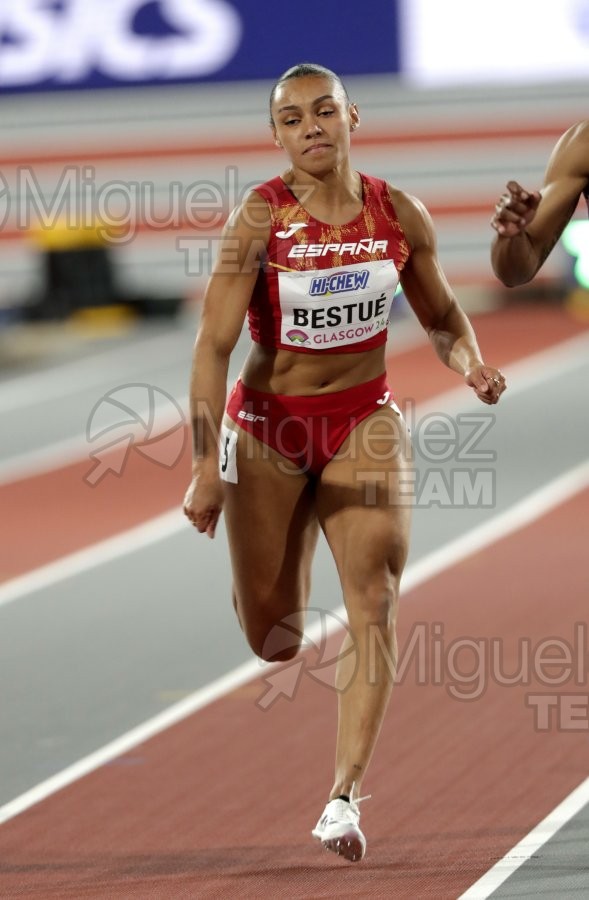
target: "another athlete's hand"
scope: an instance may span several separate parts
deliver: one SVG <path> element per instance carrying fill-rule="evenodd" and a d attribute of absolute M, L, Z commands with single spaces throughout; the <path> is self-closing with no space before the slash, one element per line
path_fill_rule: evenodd
<path fill-rule="evenodd" d="M 477 397 L 483 402 L 489 405 L 493 405 L 497 403 L 501 395 L 506 390 L 506 382 L 504 377 L 500 370 L 484 365 L 477 365 L 465 373 L 465 379 L 468 386 L 472 387 Z"/>
<path fill-rule="evenodd" d="M 527 191 L 514 181 L 508 181 L 507 190 L 500 198 L 495 208 L 495 212 L 490 223 L 500 236 L 511 238 L 523 232 L 533 219 L 541 199 L 541 194 L 537 191 L 531 193 Z"/>
<path fill-rule="evenodd" d="M 187 517 L 200 533 L 206 533 L 210 538 L 214 537 L 216 528 L 222 509 L 224 497 L 223 486 L 218 471 L 218 465 L 216 460 L 208 464 L 201 464 L 188 488 L 184 499 L 183 510 Z"/>

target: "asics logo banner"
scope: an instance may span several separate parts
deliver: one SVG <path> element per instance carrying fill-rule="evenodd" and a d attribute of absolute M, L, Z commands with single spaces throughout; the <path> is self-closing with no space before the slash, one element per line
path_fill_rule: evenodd
<path fill-rule="evenodd" d="M 289 226 L 288 230 L 284 231 L 284 230 L 275 232 L 276 237 L 284 239 L 288 238 L 295 234 L 295 232 L 301 228 L 309 227 L 307 223 L 294 222 Z"/>
<path fill-rule="evenodd" d="M 366 287 L 369 277 L 369 271 L 366 269 L 358 271 L 345 271 L 327 276 L 319 276 L 312 279 L 309 294 L 315 296 L 358 290 Z"/>
<path fill-rule="evenodd" d="M 19 0 L 18 4 L 2 3 L 0 14 L 0 42 L 2 46 L 0 80 L 2 87 L 41 85 L 50 80 L 67 86 L 102 85 L 104 81 L 128 85 L 131 81 L 142 81 L 202 78 L 221 70 L 231 62 L 241 45 L 245 16 L 238 11 L 238 4 L 220 0 L 201 0 L 190 2 L 179 0 L 159 0 L 153 3 L 142 0 L 121 0 L 99 4 L 85 0 L 63 0 L 41 3 L 37 0 Z M 68 53 L 60 53 L 56 48 L 68 45 Z"/>
<path fill-rule="evenodd" d="M 370 238 L 365 238 L 358 242 L 315 244 L 298 244 L 291 247 L 288 257 L 317 257 L 324 256 L 331 253 L 342 256 L 346 254 L 354 256 L 363 253 L 367 253 L 371 254 L 379 252 L 386 253 L 388 245 L 388 240 L 375 241 Z M 276 233 L 280 236 L 285 235 Z"/>

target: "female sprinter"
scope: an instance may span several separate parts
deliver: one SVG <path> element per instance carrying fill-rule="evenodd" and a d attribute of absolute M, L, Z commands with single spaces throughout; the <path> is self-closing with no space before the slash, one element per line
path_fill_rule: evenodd
<path fill-rule="evenodd" d="M 473 330 L 440 269 L 432 220 L 420 202 L 386 183 L 353 170 L 350 160 L 350 135 L 359 125 L 359 114 L 336 73 L 311 63 L 290 68 L 275 84 L 270 97 L 271 129 L 277 146 L 284 149 L 290 164 L 285 172 L 255 189 L 230 217 L 206 294 L 194 352 L 191 385 L 191 412 L 195 446 L 193 477 L 184 501 L 184 512 L 199 531 L 213 537 L 223 507 L 230 544 L 236 614 L 253 652 L 266 660 L 290 660 L 299 648 L 280 643 L 283 619 L 301 636 L 310 587 L 310 569 L 319 529 L 323 530 L 337 567 L 349 622 L 336 675 L 336 685 L 347 683 L 350 664 L 356 672 L 350 684 L 340 692 L 334 781 L 326 807 L 312 833 L 326 847 L 350 860 L 362 859 L 367 844 L 359 826 L 358 792 L 374 748 L 392 688 L 399 583 L 409 547 L 410 511 L 400 489 L 409 471 L 408 437 L 384 374 L 388 315 L 398 281 L 442 362 L 459 374 L 482 402 L 494 405 L 506 386 L 501 372 L 483 363 Z M 240 377 L 226 402 L 228 364 L 247 312 L 253 342 Z M 380 660 L 368 660 L 369 641 L 387 649 Z"/>

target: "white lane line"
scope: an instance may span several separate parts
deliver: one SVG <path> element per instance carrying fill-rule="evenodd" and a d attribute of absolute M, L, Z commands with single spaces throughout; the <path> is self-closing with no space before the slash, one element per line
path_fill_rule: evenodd
<path fill-rule="evenodd" d="M 519 393 L 586 364 L 589 357 L 589 331 L 515 362 L 505 368 L 509 388 L 501 402 L 506 402 Z M 77 435 L 0 461 L 0 485 L 45 473 L 81 461 L 89 456 L 90 445 L 85 435 Z M 419 412 L 422 416 L 434 411 L 439 411 L 442 403 L 446 412 L 450 411 L 445 407 L 456 404 L 464 405 L 470 395 L 457 375 L 457 387 L 420 404 Z M 183 396 L 175 401 L 186 414 L 188 409 L 188 396 Z M 388 362 L 393 363 L 395 353 L 401 353 L 409 347 L 403 346 L 387 357 Z M 236 379 L 238 368 L 230 371 L 229 381 Z M 405 402 L 410 402 L 412 398 L 405 398 Z"/>
<path fill-rule="evenodd" d="M 129 553 L 169 536 L 189 526 L 178 508 L 154 518 L 140 525 L 9 580 L 0 585 L 0 607 L 29 594 L 49 587 L 54 584 Z M 570 470 L 532 493 L 511 507 L 473 529 L 466 535 L 450 542 L 442 548 L 429 554 L 418 564 L 420 572 L 426 564 L 430 570 L 429 578 L 445 568 L 445 563 L 456 560 L 485 547 L 488 542 L 496 540 L 503 534 L 524 526 L 547 510 L 583 489 L 589 476 L 589 460 Z M 412 589 L 412 573 L 417 568 L 413 566 L 407 569 L 403 577 L 403 591 Z"/>
<path fill-rule="evenodd" d="M 138 342 L 94 352 L 91 356 L 65 362 L 56 367 L 22 375 L 0 383 L 0 413 L 43 405 L 52 400 L 78 394 L 90 388 L 109 384 L 114 370 L 119 380 L 132 377 L 137 371 L 146 371 L 149 364 L 157 363 L 159 367 L 178 362 L 180 350 L 183 354 L 188 349 L 186 332 L 179 331 L 172 333 L 146 337 Z"/>
<path fill-rule="evenodd" d="M 0 485 L 14 482 L 69 466 L 90 458 L 90 452 L 93 448 L 84 434 L 78 434 L 49 444 L 0 460 Z M 424 342 L 423 332 L 415 333 L 415 326 L 409 323 L 403 333 L 403 342 L 390 353 L 392 357 Z M 50 379 L 50 395 L 54 388 L 51 382 L 51 372 L 46 375 L 38 373 L 33 376 L 24 376 L 21 380 L 26 386 L 23 391 L 18 392 L 19 381 L 15 386 L 15 398 L 28 397 L 33 389 L 31 382 Z M 229 372 L 228 382 L 236 381 L 241 364 L 234 359 Z M 183 412 L 188 418 L 189 399 L 186 393 L 178 399 L 174 398 Z M 0 385 L 0 413 L 6 407 L 10 409 L 11 395 L 2 396 L 3 385 Z M 87 389 L 93 386 L 90 382 L 78 381 L 78 375 L 73 369 L 72 376 Z M 158 426 L 164 428 L 169 420 L 164 416 L 158 416 Z M 108 383 L 103 372 L 96 385 L 104 385 Z M 144 348 L 152 345 L 146 341 L 138 348 L 145 358 Z M 117 378 L 119 382 L 129 375 L 121 374 L 121 370 L 117 369 Z M 145 418 L 149 415 L 149 411 L 142 410 L 141 415 Z M 170 427 L 176 423 L 176 419 L 169 418 Z M 156 357 L 159 366 L 161 360 L 159 350 Z M 175 347 L 175 359 L 178 360 L 178 348 Z M 142 437 L 141 431 L 137 429 L 137 438 Z M 74 393 L 74 391 L 66 390 L 63 395 Z M 22 407 L 20 400 L 15 406 Z M 156 413 L 160 404 L 156 402 Z M 146 375 L 146 383 L 150 382 Z"/>
<path fill-rule="evenodd" d="M 501 399 L 501 404 L 508 402 L 518 394 L 577 368 L 587 365 L 589 357 L 589 330 L 572 338 L 528 356 L 517 360 L 503 367 L 502 371 L 506 378 L 508 389 Z M 430 412 L 439 411 L 437 403 L 438 397 L 420 404 L 419 412 L 422 416 Z M 447 403 L 456 401 L 464 392 L 464 385 L 459 382 L 458 386 L 444 395 Z M 483 356 L 489 364 L 494 364 L 493 358 L 487 358 L 483 351 Z"/>
<path fill-rule="evenodd" d="M 262 671 L 259 660 L 252 659 L 79 761 L 0 807 L 0 825 L 60 790 L 177 723 L 243 684 L 260 676 Z M 499 514 L 471 531 L 466 537 L 456 539 L 410 566 L 403 579 L 403 595 L 407 592 L 477 551 L 488 547 L 508 534 L 525 526 L 589 486 L 589 461 L 570 470 L 517 503 L 509 510 Z M 79 557 L 86 555 L 86 566 L 97 565 L 125 552 L 125 534 L 81 553 L 72 555 L 77 558 L 71 568 L 71 557 L 61 561 L 61 568 L 43 567 L 51 583 L 82 571 Z M 175 512 L 128 532 L 134 550 L 140 545 L 138 531 L 145 529 L 150 542 L 169 535 L 181 527 Z M 319 622 L 308 630 L 308 637 L 315 642 L 325 635 L 325 623 Z M 37 570 L 38 581 L 34 589 L 42 587 L 42 570 Z M 345 620 L 344 608 L 340 607 L 334 613 Z M 28 589 L 23 576 L 20 581 L 23 594 Z M 339 627 L 332 617 L 331 633 Z"/>
<path fill-rule="evenodd" d="M 234 690 L 241 685 L 253 679 L 261 673 L 257 659 L 252 659 L 179 702 L 147 721 L 29 790 L 13 800 L 0 807 L 0 825 L 11 819 L 57 792 L 179 722 L 210 703 Z"/>
<path fill-rule="evenodd" d="M 566 824 L 589 803 L 589 777 L 574 790 L 551 812 L 483 876 L 465 892 L 457 900 L 486 900 L 515 872 L 527 861 L 531 858 Z"/>
<path fill-rule="evenodd" d="M 401 591 L 403 598 L 412 590 L 456 564 L 530 524 L 557 506 L 565 502 L 589 487 L 589 461 L 584 461 L 532 492 L 509 508 L 473 528 L 466 534 L 450 541 L 408 567 L 402 576 Z M 309 627 L 308 636 L 314 642 L 338 630 L 339 626 L 337 620 L 331 618 L 323 624 L 323 631 L 315 633 Z M 346 608 L 342 605 L 332 612 L 341 619 L 346 620 Z"/>
<path fill-rule="evenodd" d="M 0 608 L 22 597 L 43 589 L 143 548 L 166 538 L 184 529 L 192 528 L 178 507 L 140 525 L 47 564 L 22 575 L 9 580 L 0 585 Z"/>
<path fill-rule="evenodd" d="M 99 448 L 84 435 L 79 435 L 0 461 L 0 485 L 11 483 L 55 471 L 87 460 L 89 469 L 92 465 L 91 453 Z M 152 417 L 157 420 L 158 434 L 161 434 L 178 424 L 178 413 L 168 413 L 169 406 L 156 401 L 154 410 L 142 409 L 137 411 L 136 416 L 148 422 Z M 129 425 L 125 430 L 126 434 L 132 434 L 138 441 L 145 440 L 145 427 Z M 177 401 L 179 409 L 187 416 L 188 404 L 188 395 Z M 161 409 L 165 410 L 164 414 L 157 411 Z"/>
<path fill-rule="evenodd" d="M 414 567 L 410 567 L 403 576 L 402 583 L 403 593 L 407 592 L 419 584 L 426 578 L 430 578 L 447 569 L 446 560 L 450 564 L 454 564 L 498 541 L 512 533 L 530 524 L 551 510 L 589 487 L 589 460 L 586 460 L 558 476 L 541 487 L 536 489 L 507 509 L 485 521 L 462 536 L 451 541 L 443 547 L 431 552 Z"/>

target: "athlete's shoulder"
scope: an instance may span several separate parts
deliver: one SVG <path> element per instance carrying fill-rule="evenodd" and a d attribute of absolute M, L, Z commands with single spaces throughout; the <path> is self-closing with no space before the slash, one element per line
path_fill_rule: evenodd
<path fill-rule="evenodd" d="M 379 193 L 386 191 L 387 183 L 384 179 L 374 176 L 369 175 L 363 172 L 358 172 L 365 187 L 367 186 L 376 192 Z"/>
<path fill-rule="evenodd" d="M 564 134 L 563 137 L 573 141 L 578 141 L 582 143 L 589 144 L 589 120 L 582 120 L 572 125 Z"/>
<path fill-rule="evenodd" d="M 411 247 L 415 247 L 425 242 L 430 244 L 433 233 L 433 224 L 431 216 L 424 203 L 417 197 L 387 182 L 387 188 L 391 202 L 400 225 Z"/>
<path fill-rule="evenodd" d="M 386 187 L 390 200 L 397 213 L 398 217 L 401 219 L 408 217 L 428 218 L 429 214 L 424 204 L 418 197 L 387 182 Z"/>
<path fill-rule="evenodd" d="M 393 220 L 398 220 L 396 205 L 396 200 L 400 198 L 402 192 L 394 188 L 384 179 L 359 172 L 363 184 L 365 201 L 369 205 L 377 205 L 384 209 L 386 215 L 390 219 L 392 214 Z"/>
<path fill-rule="evenodd" d="M 552 155 L 552 159 L 557 161 L 564 157 L 577 156 L 581 155 L 585 156 L 589 156 L 589 120 L 582 120 L 570 126 L 561 136 L 558 140 L 554 148 Z"/>
<path fill-rule="evenodd" d="M 253 190 L 257 195 L 262 197 L 269 205 L 276 206 L 282 205 L 285 201 L 292 201 L 292 196 L 286 184 L 281 176 L 277 176 L 256 186 Z"/>
<path fill-rule="evenodd" d="M 272 219 L 268 203 L 256 190 L 251 189 L 240 203 L 232 210 L 227 219 L 223 232 L 225 237 L 249 239 L 268 239 Z"/>
<path fill-rule="evenodd" d="M 558 140 L 551 154 L 548 164 L 545 179 L 545 183 L 556 181 L 563 178 L 576 177 L 589 178 L 589 120 L 582 120 L 571 126 Z"/>
<path fill-rule="evenodd" d="M 365 199 L 369 203 L 375 203 L 390 206 L 390 197 L 389 186 L 386 180 L 375 176 L 368 175 L 363 172 L 358 172 L 362 181 L 363 190 Z"/>
<path fill-rule="evenodd" d="M 392 206 L 396 212 L 398 206 L 401 211 L 408 206 L 420 206 L 420 201 L 404 191 L 396 187 L 386 180 L 359 172 L 364 184 L 365 190 L 369 197 L 383 202 L 388 206 Z"/>

